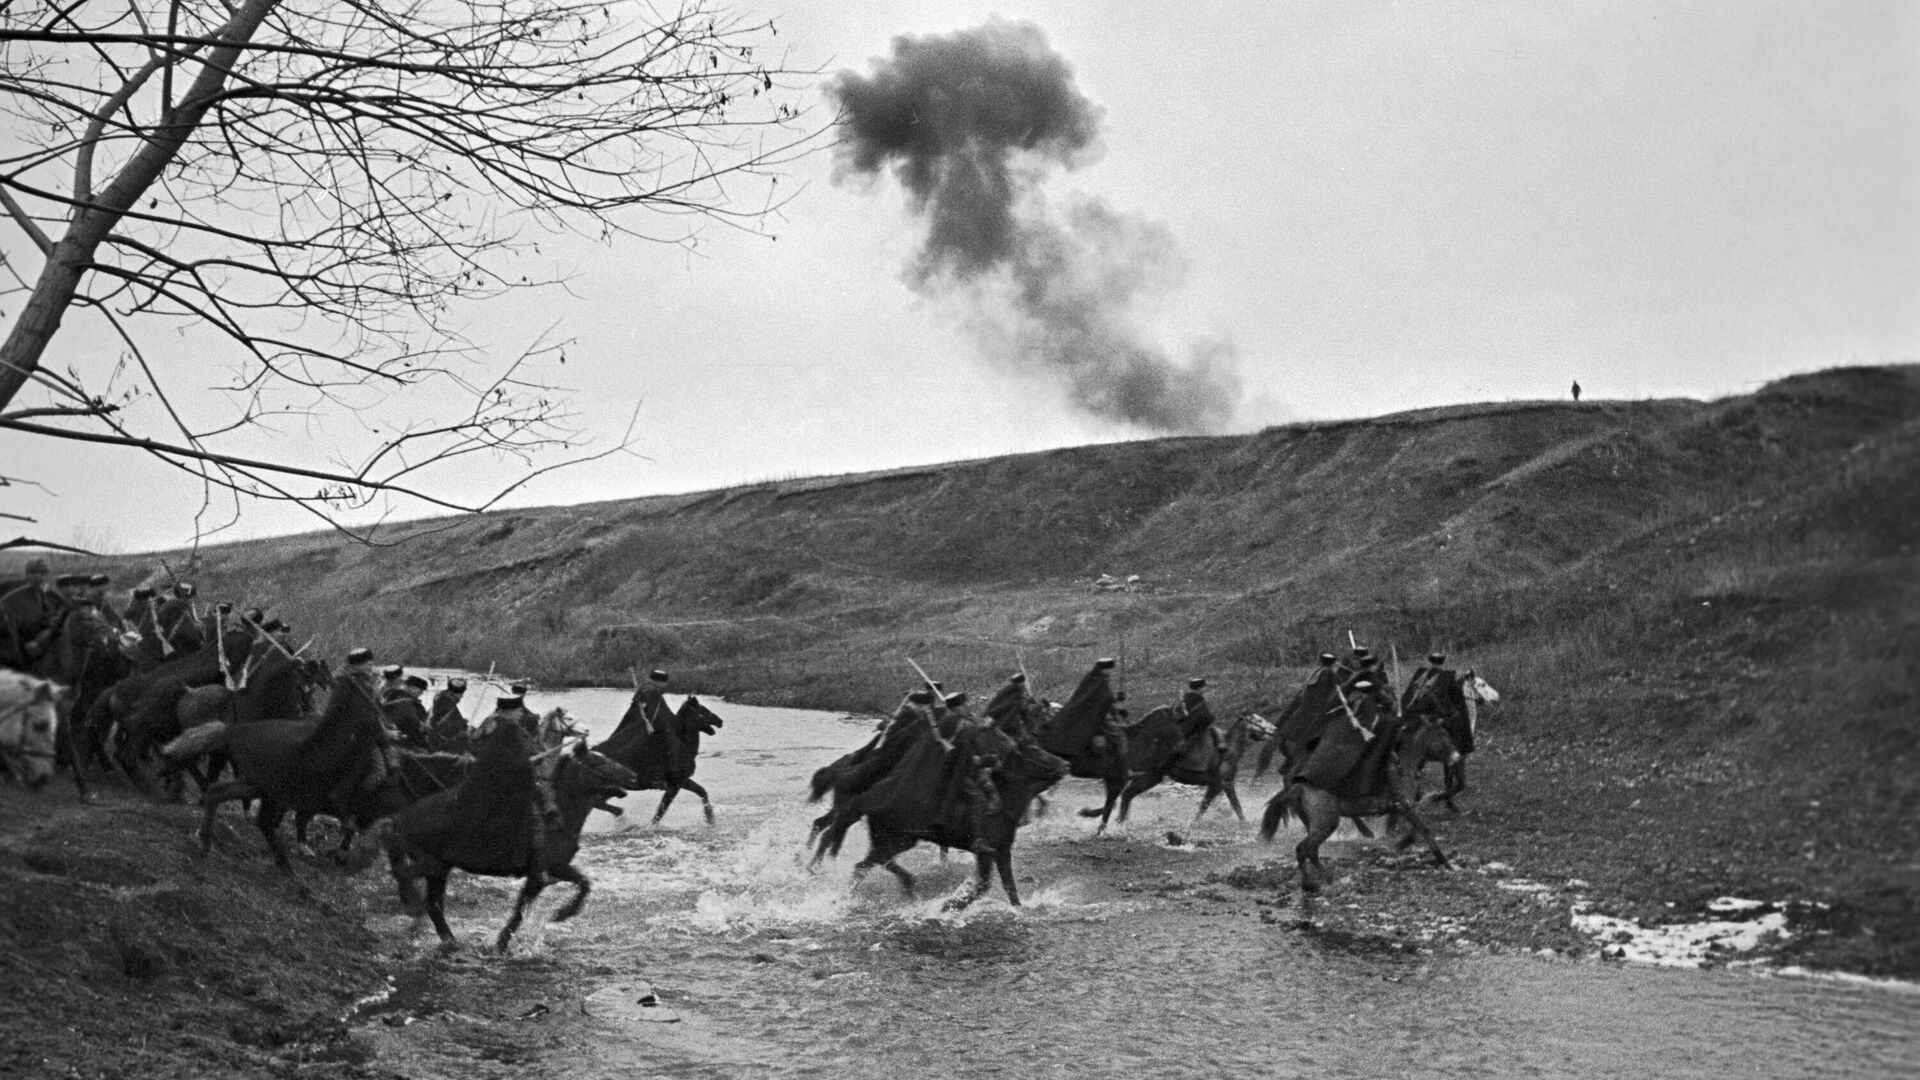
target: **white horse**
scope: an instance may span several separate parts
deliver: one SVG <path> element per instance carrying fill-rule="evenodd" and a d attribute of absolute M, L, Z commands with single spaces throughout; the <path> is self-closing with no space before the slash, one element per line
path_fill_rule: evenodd
<path fill-rule="evenodd" d="M 1467 725 L 1471 740 L 1454 763 L 1443 766 L 1444 784 L 1442 791 L 1428 795 L 1423 801 L 1440 801 L 1455 813 L 1459 811 L 1452 799 L 1466 791 L 1467 783 L 1465 766 L 1467 753 L 1477 745 L 1477 723 L 1482 704 L 1490 705 L 1500 700 L 1500 693 L 1472 668 L 1459 675 L 1459 683 L 1465 703 Z"/>
<path fill-rule="evenodd" d="M 60 707 L 66 690 L 54 682 L 15 671 L 0 669 L 0 768 L 29 788 L 37 788 L 50 779 L 54 771 Z"/>

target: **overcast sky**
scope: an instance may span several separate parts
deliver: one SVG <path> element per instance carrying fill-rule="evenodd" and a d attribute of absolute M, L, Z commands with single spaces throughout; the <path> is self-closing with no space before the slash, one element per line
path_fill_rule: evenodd
<path fill-rule="evenodd" d="M 1913 361 L 1920 339 L 1920 3 L 1195 3 L 835 3 L 739 6 L 774 17 L 792 66 L 819 68 L 841 88 L 877 85 L 904 34 L 934 43 L 972 40 L 989 21 L 1058 57 L 1098 131 L 1040 171 L 1019 210 L 1070 245 L 1089 205 L 1149 264 L 1120 308 L 1101 314 L 1176 389 L 1203 364 L 1204 410 L 1129 411 L 1078 385 L 1018 314 L 1011 324 L 927 280 L 929 205 L 908 195 L 883 147 L 867 173 L 848 176 L 846 152 L 823 151 L 787 170 L 788 200 L 761 236 L 710 228 L 695 254 L 640 242 L 553 244 L 544 255 L 574 274 L 573 294 L 500 302 L 474 316 L 476 335 L 510 351 L 550 321 L 576 342 L 561 373 L 587 423 L 613 440 L 638 405 L 637 453 L 546 477 L 515 498 L 516 506 L 584 502 L 1154 436 L 1154 423 L 1222 432 L 1471 401 L 1564 397 L 1577 378 L 1591 399 L 1729 395 L 1786 374 L 1840 364 Z M 0 510 L 38 518 L 20 531 L 124 551 L 184 543 L 193 535 L 197 492 L 133 453 L 93 451 L 0 433 L 3 471 L 46 486 L 0 489 Z M 289 511 L 251 508 L 223 540 L 313 527 Z M 806 93 L 819 117 L 845 99 Z M 90 346 L 80 330 L 48 354 Z M 499 464 L 472 475 L 476 486 L 497 480 Z"/>

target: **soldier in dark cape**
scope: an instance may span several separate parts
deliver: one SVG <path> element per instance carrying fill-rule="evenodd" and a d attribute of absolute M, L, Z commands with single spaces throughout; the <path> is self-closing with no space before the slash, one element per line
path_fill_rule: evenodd
<path fill-rule="evenodd" d="M 26 561 L 23 578 L 0 584 L 0 655 L 9 656 L 13 666 L 28 670 L 46 650 L 61 622 L 69 611 L 70 603 L 49 581 L 51 571 L 47 560 L 36 556 Z"/>
<path fill-rule="evenodd" d="M 1182 753 L 1192 749 L 1202 737 L 1210 739 L 1216 752 L 1224 751 L 1223 736 L 1215 727 L 1215 717 L 1204 694 L 1207 682 L 1204 677 L 1189 678 L 1180 703 L 1180 708 L 1194 734 Z"/>
<path fill-rule="evenodd" d="M 1292 778 L 1344 797 L 1349 794 L 1350 783 L 1363 764 L 1374 756 L 1371 752 L 1379 741 L 1392 733 L 1385 728 L 1394 718 L 1384 715 L 1379 698 L 1371 681 L 1360 679 L 1350 686 L 1353 693 L 1341 696 L 1335 713 L 1329 720 L 1313 750 Z"/>
<path fill-rule="evenodd" d="M 1100 658 L 1082 679 L 1054 719 L 1042 729 L 1039 739 L 1041 747 L 1051 753 L 1068 758 L 1080 757 L 1093 748 L 1104 756 L 1125 763 L 1127 742 L 1124 724 L 1125 711 L 1118 705 L 1123 698 L 1114 692 L 1110 684 L 1110 673 L 1118 664 L 1111 658 Z"/>
<path fill-rule="evenodd" d="M 177 582 L 171 596 L 157 608 L 156 620 L 161 632 L 177 652 L 191 653 L 205 645 L 206 637 L 200 625 L 194 600 L 197 595 L 196 587 L 191 582 Z"/>
<path fill-rule="evenodd" d="M 464 678 L 454 677 L 449 679 L 446 686 L 434 696 L 428 720 L 431 747 L 436 751 L 456 753 L 467 753 L 469 738 L 468 722 L 460 707 L 468 683 Z"/>
<path fill-rule="evenodd" d="M 377 699 L 383 707 L 389 702 L 397 700 L 405 695 L 404 666 L 397 664 L 389 664 L 381 670 Z"/>
<path fill-rule="evenodd" d="M 474 763 L 455 793 L 456 833 L 448 838 L 445 856 L 450 863 L 499 863 L 527 867 L 529 878 L 541 873 L 547 824 L 532 757 L 538 749 L 512 714 L 522 703 L 516 698 L 503 698 L 473 736 Z"/>
<path fill-rule="evenodd" d="M 1035 740 L 1028 713 L 1031 693 L 1027 686 L 1027 675 L 1023 672 L 1016 672 L 1009 677 L 1009 681 L 990 700 L 982 712 L 1000 730 L 1022 744 L 1030 744 Z"/>
<path fill-rule="evenodd" d="M 1415 671 L 1401 698 L 1402 716 L 1432 715 L 1440 719 L 1445 731 L 1461 753 L 1472 753 L 1475 748 L 1475 739 L 1462 684 L 1457 672 L 1445 666 L 1447 656 L 1436 652 L 1428 655 L 1427 662 Z"/>
<path fill-rule="evenodd" d="M 362 750 L 367 759 L 367 768 L 350 771 L 327 793 L 333 807 L 345 808 L 361 806 L 373 797 L 384 780 L 391 763 L 391 746 L 383 725 L 374 725 Z M 332 693 L 365 693 L 369 701 L 377 703 L 371 651 L 365 648 L 356 648 L 349 652 L 342 674 L 344 681 L 338 679 Z"/>
<path fill-rule="evenodd" d="M 429 745 L 428 712 L 420 699 L 429 684 L 425 678 L 418 675 L 408 675 L 403 682 L 403 691 L 400 696 L 382 703 L 382 710 L 387 723 L 394 729 L 401 745 L 425 751 Z"/>

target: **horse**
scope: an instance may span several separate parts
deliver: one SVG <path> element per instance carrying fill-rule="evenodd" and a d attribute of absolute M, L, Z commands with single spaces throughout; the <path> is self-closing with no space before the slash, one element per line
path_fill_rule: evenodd
<path fill-rule="evenodd" d="M 128 676 L 101 693 L 89 708 L 80 740 L 83 745 L 102 745 L 112 766 L 138 788 L 152 790 L 141 764 L 148 754 L 184 731 L 174 708 L 185 689 L 222 683 L 232 675 L 225 657 L 246 657 L 254 644 L 252 634 L 243 625 L 231 625 L 219 641 Z"/>
<path fill-rule="evenodd" d="M 1157 785 L 1188 752 L 1212 723 L 1212 712 L 1204 703 L 1190 711 L 1183 703 L 1158 706 L 1126 727 L 1125 771 L 1105 769 L 1098 778 L 1104 782 L 1105 798 L 1103 807 L 1082 809 L 1081 816 L 1101 818 L 1096 835 L 1105 829 L 1116 805 L 1120 806 L 1119 820 L 1124 823 L 1133 797 Z"/>
<path fill-rule="evenodd" d="M 996 866 L 1010 905 L 1021 905 L 1010 853 L 1030 800 L 1069 774 L 1068 763 L 1031 742 L 1017 740 L 993 727 L 977 726 L 960 730 L 952 747 L 935 738 L 919 738 L 895 771 L 836 809 L 833 822 L 820 834 L 814 862 L 827 854 L 837 855 L 846 831 L 862 816 L 868 823 L 870 851 L 853 869 L 856 881 L 877 865 L 895 874 L 908 898 L 914 896 L 915 877 L 897 863 L 896 858 L 923 840 L 975 853 L 976 871 L 966 891 L 946 901 L 945 910 L 963 909 L 988 891 Z M 996 761 L 989 773 L 996 801 L 986 806 L 970 805 L 964 792 L 965 771 L 987 757 Z"/>
<path fill-rule="evenodd" d="M 1471 668 L 1457 676 L 1452 687 L 1436 687 L 1433 682 L 1423 686 L 1406 708 L 1408 714 L 1423 713 L 1437 716 L 1460 753 L 1458 761 L 1443 766 L 1443 790 L 1426 796 L 1424 802 L 1440 801 L 1456 816 L 1459 811 L 1453 799 L 1467 790 L 1466 759 L 1477 747 L 1477 721 L 1480 705 L 1498 702 L 1500 694 Z"/>
<path fill-rule="evenodd" d="M 0 668 L 0 768 L 28 789 L 38 789 L 50 779 L 54 771 L 61 707 L 67 692 L 59 684 L 27 674 Z"/>
<path fill-rule="evenodd" d="M 402 899 L 416 915 L 412 880 L 426 881 L 425 910 L 445 948 L 458 944 L 445 916 L 445 892 L 452 869 L 480 875 L 525 878 L 510 917 L 496 939 L 496 950 L 505 953 L 527 910 L 553 877 L 576 885 L 575 893 L 552 917 L 553 921 L 569 920 L 581 910 L 591 889 L 590 880 L 573 865 L 586 818 L 599 801 L 633 788 L 638 781 L 631 770 L 580 741 L 563 748 L 545 751 L 533 759 L 536 782 L 550 790 L 559 819 L 546 833 L 540 867 L 530 867 L 504 844 L 494 856 L 482 839 L 482 850 L 459 851 L 450 838 L 475 839 L 462 833 L 456 811 L 459 789 L 436 793 L 410 805 L 393 818 L 387 830 L 388 855 Z"/>
<path fill-rule="evenodd" d="M 707 824 L 714 823 L 714 811 L 707 791 L 694 780 L 701 735 L 716 735 L 725 722 L 690 694 L 675 713 L 663 714 L 643 736 L 638 728 L 624 720 L 612 736 L 592 748 L 625 766 L 637 779 L 628 791 L 664 790 L 650 824 L 658 824 L 681 789 L 699 796 Z"/>
<path fill-rule="evenodd" d="M 1163 778 L 1206 789 L 1193 821 L 1198 822 L 1222 793 L 1239 821 L 1246 821 L 1235 786 L 1239 764 L 1253 743 L 1266 740 L 1273 732 L 1275 726 L 1258 713 L 1246 712 L 1236 718 L 1217 742 L 1213 738 L 1195 739 L 1186 752 L 1165 770 Z M 1119 810 L 1119 821 L 1126 822 L 1131 799 L 1158 784 L 1158 778 L 1143 776 L 1130 782 L 1123 792 Z M 1088 807 L 1080 812 L 1082 816 L 1094 816 L 1098 811 Z"/>
<path fill-rule="evenodd" d="M 295 814 L 295 839 L 303 854 L 311 858 L 313 853 L 308 841 L 308 829 L 314 817 L 323 812 L 335 818 L 342 826 L 338 855 L 343 856 L 349 851 L 358 832 L 432 794 L 454 788 L 462 781 L 473 762 L 471 757 L 459 754 L 391 748 L 387 754 L 388 767 L 379 783 L 346 806 L 336 806 L 324 811 L 302 811 Z"/>
<path fill-rule="evenodd" d="M 213 784 L 202 796 L 203 820 L 198 834 L 203 855 L 211 850 L 213 817 L 220 803 L 240 799 L 258 799 L 256 822 L 281 870 L 291 873 L 292 867 L 278 833 L 279 822 L 289 813 L 333 813 L 337 791 L 359 789 L 370 774 L 382 768 L 381 748 L 384 741 L 382 714 L 371 688 L 351 673 L 335 677 L 325 710 L 317 721 L 267 720 L 239 724 L 215 723 L 193 728 L 162 748 L 162 757 L 175 764 L 212 752 L 224 752 L 235 776 Z"/>
<path fill-rule="evenodd" d="M 816 803 L 831 794 L 832 803 L 828 811 L 815 819 L 810 828 L 809 843 L 815 841 L 830 824 L 841 806 L 854 796 L 868 789 L 888 774 L 919 741 L 933 734 L 933 728 L 916 710 L 902 708 L 865 744 L 816 771 L 810 781 L 809 803 Z"/>
<path fill-rule="evenodd" d="M 1384 814 L 1406 820 L 1411 828 L 1399 843 L 1403 849 L 1417 839 L 1425 839 L 1437 866 L 1449 866 L 1448 859 L 1414 808 L 1419 800 L 1418 775 L 1425 762 L 1456 762 L 1459 756 L 1440 723 L 1426 716 L 1403 720 L 1385 718 L 1374 736 L 1377 744 L 1336 792 L 1303 780 L 1291 780 L 1267 803 L 1259 834 L 1262 840 L 1270 842 L 1285 818 L 1290 815 L 1303 822 L 1307 834 L 1295 847 L 1303 897 L 1310 897 L 1321 889 L 1324 870 L 1318 856 L 1320 845 L 1336 831 L 1342 817 L 1358 818 Z"/>

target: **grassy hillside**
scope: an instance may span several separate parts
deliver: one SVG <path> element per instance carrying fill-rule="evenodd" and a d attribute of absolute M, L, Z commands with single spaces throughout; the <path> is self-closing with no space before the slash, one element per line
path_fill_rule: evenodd
<path fill-rule="evenodd" d="M 1646 902 L 1697 901 L 1719 889 L 1828 899 L 1834 906 L 1826 954 L 1860 969 L 1920 972 L 1920 780 L 1915 780 L 1920 646 L 1920 367 L 1839 369 L 1781 380 L 1752 395 L 1717 401 L 1522 403 L 1431 410 L 1349 422 L 1293 425 L 1242 437 L 1155 440 L 864 475 L 776 482 L 698 494 L 484 515 L 436 527 L 397 547 L 365 549 L 322 534 L 211 548 L 192 572 L 206 594 L 271 605 L 334 654 L 359 643 L 408 663 L 498 668 L 545 682 L 625 683 L 631 666 L 672 668 L 676 686 L 746 700 L 871 710 L 890 705 L 910 683 L 909 655 L 952 686 L 988 691 L 1021 661 L 1058 697 L 1098 654 L 1122 654 L 1127 686 L 1147 702 L 1172 698 L 1185 675 L 1206 674 L 1228 708 L 1272 703 L 1319 651 L 1358 639 L 1410 659 L 1437 646 L 1478 669 L 1506 694 L 1481 757 L 1475 843 L 1510 847 Z M 1141 575 L 1134 591 L 1094 591 L 1098 574 Z"/>

